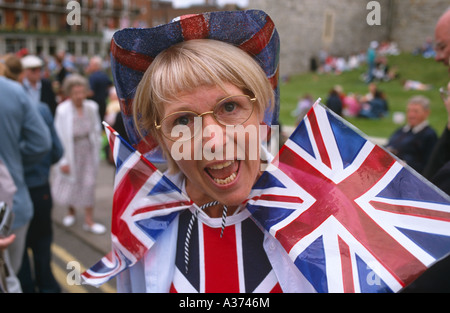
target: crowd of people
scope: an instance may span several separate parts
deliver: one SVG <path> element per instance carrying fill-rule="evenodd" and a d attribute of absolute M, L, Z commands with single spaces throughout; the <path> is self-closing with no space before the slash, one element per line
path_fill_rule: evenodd
<path fill-rule="evenodd" d="M 378 87 L 376 83 L 369 83 L 367 94 L 361 95 L 352 92 L 346 93 L 340 85 L 334 86 L 329 92 L 326 99 L 324 99 L 324 104 L 332 111 L 340 116 L 347 117 L 356 117 L 374 119 L 379 119 L 388 116 L 389 112 L 389 105 L 387 97 Z M 295 110 L 290 113 L 296 118 L 298 125 L 301 121 L 313 104 L 314 100 L 310 94 L 305 94 L 298 99 L 298 102 Z"/>
<path fill-rule="evenodd" d="M 326 105 L 338 115 L 348 117 L 360 117 L 364 118 L 377 119 L 385 117 L 389 112 L 388 101 L 386 96 L 377 86 L 377 82 L 386 82 L 398 78 L 398 74 L 397 69 L 389 67 L 387 56 L 399 54 L 399 50 L 395 42 L 383 42 L 380 44 L 376 41 L 372 41 L 369 45 L 367 51 L 356 53 L 347 57 L 330 55 L 325 49 L 321 50 L 317 58 L 312 58 L 311 63 L 311 71 L 321 74 L 327 74 L 331 73 L 338 75 L 344 72 L 355 70 L 364 66 L 368 69 L 360 78 L 368 84 L 368 93 L 361 95 L 351 92 L 346 94 L 341 86 L 335 86 L 330 90 L 326 100 Z M 290 114 L 297 118 L 297 123 L 300 122 L 313 103 L 311 95 L 305 94 L 299 98 L 296 109 Z M 423 86 L 419 86 L 420 82 L 416 82 L 409 80 L 405 82 L 405 90 L 424 88 Z"/>
<path fill-rule="evenodd" d="M 3 138 L 0 153 L 0 164 L 4 164 L 11 177 L 10 182 L 17 190 L 9 195 L 14 199 L 8 206 L 13 208 L 14 221 L 11 227 L 13 235 L 7 238 L 13 238 L 12 242 L 4 252 L 3 258 L 10 274 L 0 287 L 12 292 L 61 292 L 60 287 L 53 276 L 50 266 L 51 259 L 52 227 L 52 208 L 54 202 L 67 207 L 68 212 L 62 222 L 66 227 L 70 227 L 76 223 L 77 215 L 83 215 L 83 229 L 94 234 L 102 234 L 106 232 L 105 225 L 95 222 L 94 213 L 95 187 L 100 155 L 102 129 L 101 124 L 106 113 L 107 101 L 113 83 L 103 69 L 103 59 L 94 56 L 81 69 L 81 63 L 72 63 L 72 56 L 59 53 L 51 59 L 45 59 L 22 50 L 14 54 L 0 56 L 0 81 L 2 116 L 1 128 Z M 30 248 L 33 255 L 27 254 Z"/>
<path fill-rule="evenodd" d="M 318 56 L 311 59 L 310 71 L 322 74 L 332 74 L 339 75 L 344 72 L 355 70 L 365 66 L 367 67 L 367 72 L 363 75 L 362 79 L 369 83 L 373 81 L 388 81 L 396 78 L 398 74 L 395 67 L 391 68 L 388 63 L 387 56 L 392 55 L 398 55 L 400 52 L 395 42 L 382 42 L 381 44 L 376 41 L 372 41 L 367 50 L 352 54 L 349 56 L 336 56 L 328 53 L 326 49 L 320 50 Z"/>
<path fill-rule="evenodd" d="M 389 106 L 387 97 L 377 86 L 377 81 L 385 81 L 394 78 L 386 65 L 386 55 L 395 55 L 399 52 L 395 44 L 371 42 L 367 53 L 363 53 L 350 57 L 347 63 L 341 58 L 336 58 L 322 54 L 320 71 L 324 73 L 334 72 L 338 74 L 343 71 L 357 68 L 362 64 L 366 64 L 368 69 L 364 77 L 368 85 L 368 92 L 364 95 L 352 93 L 346 93 L 340 85 L 332 87 L 324 103 L 329 109 L 340 116 L 375 119 L 379 119 L 389 115 Z M 442 155 L 448 155 L 445 149 L 446 131 L 441 137 L 440 144 L 438 144 L 438 136 L 435 130 L 428 124 L 428 118 L 431 113 L 430 100 L 423 96 L 416 96 L 409 99 L 406 104 L 405 114 L 397 119 L 394 115 L 395 123 L 404 125 L 397 129 L 387 140 L 386 149 L 395 155 L 419 173 L 430 179 L 435 172 L 437 167 L 429 163 L 431 159 L 433 164 L 437 159 L 444 159 Z M 310 94 L 306 94 L 299 98 L 296 109 L 291 114 L 297 118 L 299 124 L 313 104 L 314 100 Z M 448 62 L 436 52 L 431 39 L 427 39 L 426 43 L 413 53 L 419 54 L 426 58 L 434 57 L 439 61 L 444 63 Z M 405 91 L 414 90 L 423 91 L 430 90 L 431 86 L 418 81 L 406 80 L 403 85 Z M 444 102 L 450 115 L 448 93 L 447 88 L 445 87 L 440 90 Z M 443 185 L 442 188 L 449 194 L 448 185 Z M 434 157 L 431 156 L 434 149 L 442 153 L 434 152 Z M 443 181 L 441 176 L 438 181 Z M 338 63 L 345 66 L 337 66 Z M 443 161 L 438 164 L 442 165 Z"/>
<path fill-rule="evenodd" d="M 400 118 L 393 117 L 395 124 L 405 124 L 399 128 L 387 139 L 386 148 L 419 173 L 424 175 L 426 166 L 438 141 L 438 136 L 435 130 L 429 125 L 428 118 L 431 113 L 430 99 L 424 96 L 413 96 L 405 104 L 405 111 Z M 344 117 L 353 117 L 375 119 L 379 119 L 385 117 L 389 114 L 389 109 L 387 97 L 378 88 L 376 83 L 370 83 L 368 86 L 368 93 L 364 95 L 357 95 L 352 93 L 346 94 L 341 86 L 335 86 L 329 93 L 324 103 L 329 109 L 338 115 Z M 299 99 L 296 109 L 291 114 L 297 117 L 297 123 L 300 123 L 314 103 L 313 97 L 309 94 L 306 94 Z M 444 102 L 448 108 L 447 88 L 445 87 L 440 90 Z"/>

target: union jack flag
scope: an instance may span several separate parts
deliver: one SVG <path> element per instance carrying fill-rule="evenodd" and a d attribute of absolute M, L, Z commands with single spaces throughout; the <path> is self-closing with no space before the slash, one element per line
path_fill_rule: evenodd
<path fill-rule="evenodd" d="M 280 242 L 298 268 L 318 292 L 397 292 L 410 283 L 434 263 L 450 253 L 450 200 L 448 196 L 429 183 L 386 151 L 367 140 L 345 121 L 324 108 L 318 100 L 268 168 L 254 186 L 247 207 L 257 222 Z"/>
<path fill-rule="evenodd" d="M 112 214 L 111 234 L 112 244 L 112 251 L 93 266 L 82 274 L 85 282 L 91 285 L 101 285 L 128 267 L 134 265 L 154 243 L 158 237 L 168 226 L 180 211 L 192 205 L 192 201 L 151 163 L 131 146 L 110 126 L 104 123 L 107 136 L 116 166 Z"/>

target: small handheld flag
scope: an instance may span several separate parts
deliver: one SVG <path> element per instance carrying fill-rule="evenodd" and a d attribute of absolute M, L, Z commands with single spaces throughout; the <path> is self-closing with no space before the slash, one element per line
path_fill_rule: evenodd
<path fill-rule="evenodd" d="M 151 163 L 131 146 L 112 128 L 104 122 L 106 132 L 114 159 L 116 167 L 114 189 L 111 232 L 112 246 L 112 251 L 92 267 L 82 274 L 86 283 L 93 285 L 101 285 L 128 267 L 134 265 L 154 243 L 158 237 L 168 226 L 180 211 L 192 205 L 192 201 Z"/>
<path fill-rule="evenodd" d="M 346 121 L 320 105 L 318 101 L 282 148 L 275 159 L 253 188 L 247 207 L 259 224 L 279 241 L 297 267 L 319 292 L 397 292 L 410 283 L 432 265 L 450 252 L 450 198 L 407 166 L 403 166 L 394 156 L 364 138 Z"/>

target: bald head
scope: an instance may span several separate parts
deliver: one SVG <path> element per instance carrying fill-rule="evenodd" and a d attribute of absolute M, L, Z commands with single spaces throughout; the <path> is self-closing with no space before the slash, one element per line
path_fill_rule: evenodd
<path fill-rule="evenodd" d="M 437 23 L 435 31 L 436 53 L 436 61 L 444 63 L 448 67 L 450 73 L 450 68 L 449 64 L 450 60 L 450 8 L 441 16 Z"/>

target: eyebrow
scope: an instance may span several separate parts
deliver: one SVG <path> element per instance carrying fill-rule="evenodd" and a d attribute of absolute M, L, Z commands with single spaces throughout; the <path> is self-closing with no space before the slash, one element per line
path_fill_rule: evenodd
<path fill-rule="evenodd" d="M 168 114 L 170 114 L 178 112 L 183 112 L 185 111 L 197 113 L 197 112 L 192 109 L 192 103 L 186 102 L 181 102 L 179 107 L 175 110 L 172 112 Z M 228 94 L 225 94 L 217 97 L 214 103 L 212 108 L 214 108 L 215 105 L 224 99 L 233 95 Z M 200 113 L 202 113 L 201 111 Z"/>

